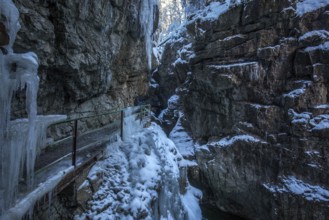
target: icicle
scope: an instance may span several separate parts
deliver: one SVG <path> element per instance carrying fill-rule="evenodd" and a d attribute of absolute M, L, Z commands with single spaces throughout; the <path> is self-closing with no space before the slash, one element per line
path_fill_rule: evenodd
<path fill-rule="evenodd" d="M 124 122 L 124 132 L 123 141 L 126 141 L 130 139 L 133 135 L 137 133 L 143 128 L 143 123 L 142 125 L 141 121 L 134 112 L 137 111 L 140 107 L 136 106 L 138 107 L 130 107 L 126 109 L 124 115 L 125 115 Z"/>
<path fill-rule="evenodd" d="M 139 18 L 143 33 L 144 33 L 145 45 L 146 52 L 148 61 L 148 67 L 150 71 L 152 67 L 152 44 L 154 20 L 154 16 L 155 12 L 154 9 L 158 4 L 158 0 L 142 0 L 140 7 L 139 14 Z"/>

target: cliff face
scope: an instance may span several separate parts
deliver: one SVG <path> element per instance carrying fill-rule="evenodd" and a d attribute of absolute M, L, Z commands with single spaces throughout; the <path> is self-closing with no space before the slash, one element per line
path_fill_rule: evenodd
<path fill-rule="evenodd" d="M 203 186 L 209 188 L 218 208 L 253 219 L 327 219 L 329 212 L 329 154 L 328 147 L 329 127 L 328 82 L 329 54 L 329 5 L 315 1 L 311 6 L 317 6 L 311 10 L 305 7 L 309 1 L 269 0 L 251 0 L 229 7 L 221 13 L 218 18 L 206 19 L 201 16 L 192 17 L 184 30 L 167 44 L 164 58 L 158 72 L 153 76 L 159 84 L 158 90 L 165 102 L 172 95 L 179 95 L 174 105 L 169 100 L 168 107 L 161 116 L 167 126 L 181 116 L 186 129 L 197 143 L 195 149 L 195 154 L 201 179 L 196 178 Z M 170 49 L 177 48 L 176 53 Z"/>
<path fill-rule="evenodd" d="M 21 0 L 14 0 L 20 12 L 21 26 L 14 48 L 16 52 L 31 50 L 38 54 L 40 62 L 39 74 L 40 80 L 40 87 L 38 97 L 38 114 L 64 113 L 64 114 L 84 111 L 101 112 L 113 108 L 132 104 L 137 96 L 142 95 L 146 92 L 148 83 L 147 74 L 147 58 L 145 50 L 144 36 L 139 19 L 141 1 L 130 1 L 104 0 L 98 1 L 82 0 L 37 1 Z M 21 117 L 24 102 L 20 100 L 25 98 L 18 95 L 17 100 L 13 104 L 14 117 Z"/>

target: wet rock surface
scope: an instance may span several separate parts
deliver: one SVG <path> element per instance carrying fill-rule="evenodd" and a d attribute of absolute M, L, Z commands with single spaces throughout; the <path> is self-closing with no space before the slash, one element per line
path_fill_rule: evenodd
<path fill-rule="evenodd" d="M 209 189 L 214 202 L 219 209 L 252 219 L 327 219 L 329 212 L 329 164 L 328 137 L 329 120 L 328 91 L 329 87 L 328 74 L 329 39 L 328 34 L 329 29 L 328 18 L 329 6 L 321 7 L 308 13 L 300 13 L 303 1 L 294 1 L 282 0 L 278 1 L 252 0 L 232 7 L 214 20 L 192 19 L 186 26 L 186 31 L 182 31 L 177 38 L 167 43 L 164 58 L 154 78 L 163 94 L 163 107 L 171 96 L 180 96 L 181 103 L 175 109 L 181 111 L 186 122 L 184 126 L 190 131 L 196 144 L 195 156 L 199 166 L 198 177 L 194 176 L 195 183 Z M 170 110 L 170 103 L 162 115 L 176 110 Z M 181 76 L 186 72 L 190 72 L 187 78 Z M 177 117 L 170 122 L 176 124 Z"/>

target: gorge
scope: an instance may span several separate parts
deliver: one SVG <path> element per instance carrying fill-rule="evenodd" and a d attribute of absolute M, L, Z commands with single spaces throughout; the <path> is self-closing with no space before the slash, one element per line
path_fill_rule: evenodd
<path fill-rule="evenodd" d="M 86 180 L 77 185 L 77 202 L 75 207 L 64 207 L 55 200 L 54 205 L 63 210 L 49 217 L 56 220 L 66 211 L 65 218 L 86 219 L 200 219 L 205 212 L 199 206 L 210 206 L 246 219 L 329 219 L 329 99 L 329 0 L 220 0 L 182 1 L 178 8 L 185 11 L 180 21 L 151 52 L 157 37 L 156 29 L 161 23 L 161 4 L 154 0 L 96 0 L 13 0 L 19 12 L 20 30 L 14 40 L 8 31 L 8 11 L 4 11 L 4 4 L 12 0 L 1 0 L 0 36 L 1 59 L 12 52 L 19 53 L 33 52 L 30 60 L 38 62 L 37 72 L 39 88 L 32 116 L 26 106 L 27 94 L 24 89 L 13 93 L 10 103 L 1 101 L 1 109 L 11 109 L 8 117 L 1 120 L 1 145 L 4 141 L 5 124 L 9 121 L 40 115 L 71 115 L 90 112 L 99 113 L 136 104 L 150 103 L 153 111 L 152 116 L 153 122 L 149 128 L 131 132 L 129 141 L 115 143 L 89 173 Z M 91 120 L 83 124 L 81 128 L 86 130 L 100 127 L 104 121 Z M 45 219 L 46 213 L 36 213 L 32 218 Z M 9 190 L 1 184 L 0 193 Z M 11 96 L 1 89 L 1 96 Z M 4 77 L 5 71 L 1 70 L 0 77 Z M 51 122 L 58 119 L 48 116 Z M 14 62 L 19 65 L 21 58 Z M 239 218 L 230 216 L 226 219 Z M 5 157 L 3 147 L 1 153 Z"/>

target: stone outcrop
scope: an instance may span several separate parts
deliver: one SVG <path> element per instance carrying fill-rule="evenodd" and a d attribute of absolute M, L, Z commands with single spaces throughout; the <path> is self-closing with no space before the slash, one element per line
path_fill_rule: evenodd
<path fill-rule="evenodd" d="M 45 1 L 13 0 L 20 12 L 21 22 L 21 28 L 14 46 L 16 52 L 24 51 L 28 48 L 36 53 L 40 60 L 39 76 L 40 80 L 40 87 L 38 98 L 39 114 L 69 114 L 77 112 L 103 112 L 109 109 L 131 105 L 137 96 L 145 94 L 148 86 L 148 79 L 147 58 L 145 50 L 144 36 L 139 19 L 140 7 L 140 1 L 118 1 L 114 0 L 108 1 L 73 0 Z M 24 117 L 23 95 L 17 94 L 17 98 L 13 105 L 13 117 Z M 6 37 L 1 32 L 0 39 L 5 41 Z"/>
<path fill-rule="evenodd" d="M 328 149 L 329 113 L 328 97 L 329 87 L 328 74 L 329 62 L 329 6 L 325 6 L 306 13 L 301 9 L 304 1 L 278 0 L 274 1 L 262 0 L 251 0 L 231 7 L 216 19 L 191 18 L 187 23 L 186 30 L 166 45 L 166 50 L 162 63 L 154 77 L 159 85 L 158 91 L 164 95 L 163 106 L 171 95 L 180 95 L 180 105 L 176 109 L 181 111 L 187 126 L 196 142 L 195 153 L 203 186 L 209 188 L 217 208 L 252 219 L 327 219 L 329 212 L 329 153 Z M 175 112 L 167 109 L 161 116 L 167 112 Z M 170 51 L 174 47 L 176 52 Z"/>

